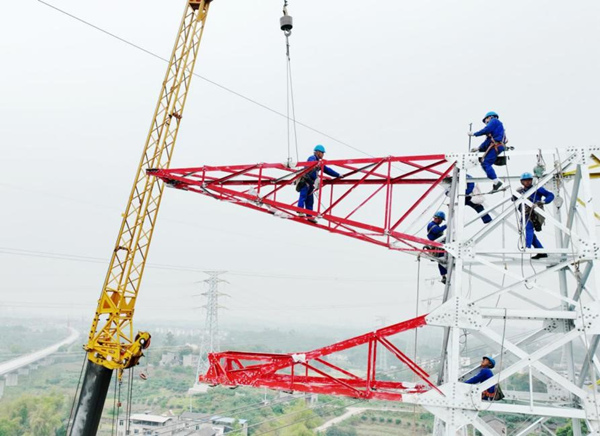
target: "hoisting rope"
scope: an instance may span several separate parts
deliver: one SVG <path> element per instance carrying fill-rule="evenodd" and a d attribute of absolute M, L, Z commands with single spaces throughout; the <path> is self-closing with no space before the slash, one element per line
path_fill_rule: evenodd
<path fill-rule="evenodd" d="M 286 111 L 287 133 L 287 163 L 288 167 L 292 167 L 291 147 L 290 140 L 291 133 L 290 124 L 292 124 L 296 154 L 296 161 L 299 161 L 299 157 L 297 135 L 297 126 L 295 114 L 295 109 L 292 74 L 291 63 L 289 38 L 293 27 L 293 19 L 287 12 L 288 1 L 284 0 L 283 15 L 280 19 L 280 27 L 284 34 L 286 45 Z M 290 108 L 291 110 L 291 118 L 290 115 Z"/>
<path fill-rule="evenodd" d="M 117 392 L 121 393 L 118 387 L 119 382 L 118 377 L 115 377 L 115 383 L 113 401 L 113 417 L 111 429 L 111 436 L 114 436 L 115 432 L 115 425 L 118 421 L 119 410 L 120 406 L 120 396 L 119 397 L 119 402 L 117 402 Z"/>
<path fill-rule="evenodd" d="M 526 247 L 525 241 L 526 237 L 526 224 L 530 217 L 525 215 L 524 204 L 518 206 L 513 203 L 513 208 L 516 221 L 516 226 L 519 236 L 517 243 L 517 248 L 521 253 L 521 260 L 520 264 L 522 277 L 525 277 L 524 268 L 524 259 Z M 517 197 L 514 192 L 511 184 L 508 185 L 509 194 L 513 198 Z M 508 165 L 508 159 L 505 167 L 507 179 L 510 175 L 509 164 Z M 529 262 L 534 274 L 537 274 L 531 258 L 530 258 Z M 531 288 L 525 280 L 524 284 L 525 288 L 529 290 L 533 289 L 533 285 Z M 533 208 L 531 208 L 529 214 L 530 215 L 533 213 Z M 540 161 L 540 155 L 538 155 L 538 164 Z M 536 182 L 533 186 L 537 186 L 537 180 Z M 521 209 L 522 213 L 520 213 L 519 208 Z"/>
<path fill-rule="evenodd" d="M 79 389 L 84 371 L 87 365 L 88 359 L 86 354 L 84 354 L 83 360 L 77 385 L 75 392 L 77 393 L 80 392 Z M 74 414 L 75 406 L 77 398 L 77 394 L 75 394 L 73 398 L 73 400 L 70 412 L 68 421 L 67 423 L 68 427 L 71 427 L 73 423 Z"/>

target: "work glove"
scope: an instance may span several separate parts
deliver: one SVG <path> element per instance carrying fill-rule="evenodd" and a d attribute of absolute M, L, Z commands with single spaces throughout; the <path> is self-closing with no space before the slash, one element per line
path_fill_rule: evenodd
<path fill-rule="evenodd" d="M 473 148 L 469 151 L 474 152 L 479 152 L 479 148 L 477 147 Z"/>
<path fill-rule="evenodd" d="M 474 133 L 472 131 L 468 131 L 470 132 L 467 132 L 468 136 L 474 136 Z"/>

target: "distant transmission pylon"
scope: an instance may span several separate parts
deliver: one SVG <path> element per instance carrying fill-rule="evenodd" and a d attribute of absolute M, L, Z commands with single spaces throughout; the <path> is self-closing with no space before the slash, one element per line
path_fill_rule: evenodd
<path fill-rule="evenodd" d="M 219 276 L 226 273 L 226 271 L 205 271 L 209 278 L 201 282 L 208 284 L 208 291 L 201 294 L 206 297 L 206 304 L 201 307 L 206 309 L 205 327 L 201 334 L 200 348 L 194 387 L 196 391 L 199 386 L 198 379 L 201 374 L 205 374 L 209 366 L 207 355 L 211 353 L 220 351 L 220 341 L 219 332 L 218 313 L 219 309 L 224 307 L 219 305 L 219 297 L 228 295 L 223 293 L 219 292 L 219 283 L 228 283 L 227 281 L 219 278 Z M 206 389 L 200 389 L 202 392 Z"/>

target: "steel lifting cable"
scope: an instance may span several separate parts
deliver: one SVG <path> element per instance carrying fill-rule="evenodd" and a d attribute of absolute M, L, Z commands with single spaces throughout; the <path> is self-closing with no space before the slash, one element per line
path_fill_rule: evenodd
<path fill-rule="evenodd" d="M 284 34 L 286 46 L 286 112 L 287 134 L 287 164 L 290 168 L 292 165 L 290 138 L 291 134 L 290 129 L 290 121 L 292 125 L 296 154 L 296 161 L 299 162 L 299 157 L 297 135 L 297 126 L 295 114 L 295 108 L 293 86 L 289 37 L 291 36 L 293 25 L 293 18 L 287 12 L 288 1 L 284 0 L 283 15 L 280 19 L 280 27 Z M 290 115 L 290 107 L 291 109 L 291 118 Z"/>
<path fill-rule="evenodd" d="M 86 368 L 88 360 L 87 357 L 87 352 L 84 356 L 77 385 L 75 392 L 80 392 L 79 388 L 84 370 Z M 69 416 L 68 425 L 67 423 L 68 426 L 72 425 L 73 414 L 75 405 L 77 399 L 77 395 L 73 396 L 73 400 Z"/>
<path fill-rule="evenodd" d="M 115 432 L 115 423 L 118 422 L 118 405 L 117 401 L 118 381 L 118 377 L 115 377 L 114 395 L 113 398 L 113 416 L 111 430 L 111 436 L 114 436 Z"/>
<path fill-rule="evenodd" d="M 514 210 L 516 222 L 516 226 L 519 234 L 519 240 L 518 238 L 517 248 L 521 253 L 521 273 L 524 277 L 524 252 L 526 247 L 522 245 L 524 234 L 524 230 L 526 223 L 525 217 L 525 213 L 519 214 L 517 206 L 514 206 Z M 507 178 L 510 176 L 509 171 L 508 159 L 507 158 L 506 167 L 506 172 Z M 511 184 L 508 185 L 511 197 L 515 197 Z M 530 260 L 530 265 L 534 272 L 537 273 L 534 267 L 531 258 Z M 529 287 L 525 281 L 524 286 L 530 290 L 534 287 Z M 521 205 L 521 210 L 523 209 L 523 205 Z M 533 210 L 531 208 L 530 214 Z"/>

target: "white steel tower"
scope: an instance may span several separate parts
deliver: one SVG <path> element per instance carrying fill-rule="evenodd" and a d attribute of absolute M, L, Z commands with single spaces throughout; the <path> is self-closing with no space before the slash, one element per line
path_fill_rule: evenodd
<path fill-rule="evenodd" d="M 446 155 L 447 160 L 456 162 L 451 186 L 447 236 L 443 247 L 448 254 L 448 278 L 442 305 L 427 315 L 427 325 L 443 326 L 445 334 L 438 384 L 444 396 L 433 390 L 412 400 L 433 413 L 437 417 L 436 433 L 454 436 L 472 426 L 485 435 L 499 434 L 483 420 L 481 412 L 530 415 L 540 423 L 551 417 L 572 418 L 573 435 L 580 435 L 584 420 L 591 435 L 600 433 L 600 393 L 596 382 L 600 377 L 600 365 L 597 357 L 600 329 L 600 291 L 599 246 L 597 237 L 598 215 L 594 211 L 593 170 L 600 166 L 600 147 L 584 147 L 538 151 L 509 152 L 508 165 L 500 171 L 508 190 L 486 195 L 486 211 L 474 217 L 472 211 L 465 213 L 465 195 L 468 174 L 480 174 L 476 153 Z M 460 371 L 460 358 L 465 354 L 460 345 L 460 336 L 465 333 L 479 339 L 485 348 L 479 354 L 493 356 L 496 361 L 493 378 L 476 385 L 461 383 L 478 369 L 466 374 Z M 544 249 L 526 248 L 525 239 L 527 220 L 525 214 L 531 207 L 546 220 L 540 236 Z M 544 208 L 535 205 L 527 198 L 541 186 L 555 193 L 555 200 Z M 504 401 L 482 401 L 482 391 L 499 383 L 507 396 Z M 516 192 L 521 171 L 531 171 L 535 165 L 534 186 L 524 193 Z M 529 380 L 525 387 L 509 389 L 512 377 Z M 494 221 L 482 226 L 480 217 L 490 211 Z M 565 370 L 556 369 L 563 353 L 566 358 Z M 475 178 L 483 185 L 490 185 L 489 179 Z M 548 256 L 541 259 L 531 258 L 542 253 Z"/>
<path fill-rule="evenodd" d="M 199 375 L 205 373 L 209 366 L 207 356 L 210 353 L 220 351 L 220 343 L 219 330 L 218 313 L 219 309 L 224 307 L 219 305 L 219 297 L 228 295 L 223 293 L 219 292 L 219 283 L 229 283 L 218 277 L 227 271 L 205 271 L 209 278 L 201 282 L 208 285 L 208 291 L 200 294 L 206 298 L 206 304 L 202 306 L 206 311 L 205 326 L 201 336 L 199 355 L 195 380 L 195 386 L 197 387 Z"/>

